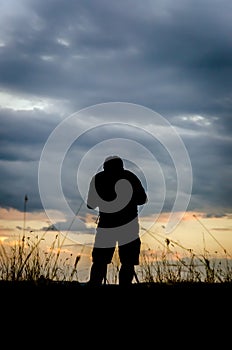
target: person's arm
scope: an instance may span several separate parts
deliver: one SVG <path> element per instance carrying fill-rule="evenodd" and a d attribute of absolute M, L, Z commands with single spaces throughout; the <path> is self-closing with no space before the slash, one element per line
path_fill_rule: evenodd
<path fill-rule="evenodd" d="M 136 201 L 137 205 L 141 205 L 145 204 L 148 200 L 147 194 L 146 193 L 144 187 L 143 187 L 141 182 L 137 176 L 135 176 L 135 183 L 134 194 Z"/>
<path fill-rule="evenodd" d="M 97 201 L 98 196 L 96 191 L 95 184 L 95 178 L 94 176 L 91 180 L 89 187 L 89 189 L 87 199 L 87 208 L 91 209 L 95 209 L 98 206 Z"/>

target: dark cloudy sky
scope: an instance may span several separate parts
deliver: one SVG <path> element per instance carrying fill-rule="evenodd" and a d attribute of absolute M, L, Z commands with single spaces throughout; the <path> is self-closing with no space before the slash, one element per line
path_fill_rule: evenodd
<path fill-rule="evenodd" d="M 232 204 L 232 165 L 231 161 L 232 145 L 232 2 L 228 0 L 118 0 L 67 0 L 2 0 L 0 14 L 0 99 L 1 143 L 0 154 L 1 174 L 0 189 L 1 207 L 22 210 L 25 192 L 29 195 L 28 210 L 39 210 L 43 209 L 38 186 L 38 167 L 42 150 L 51 132 L 71 114 L 97 104 L 119 102 L 141 105 L 162 115 L 175 129 L 182 139 L 191 160 L 193 183 L 189 210 L 201 210 L 211 213 L 220 214 L 231 212 Z M 127 131 L 123 129 L 114 135 L 106 128 L 102 136 L 86 133 L 77 143 L 78 157 L 73 146 L 64 162 L 67 171 L 62 178 L 65 198 L 75 209 L 78 205 L 78 196 L 73 189 L 78 163 L 91 147 L 108 138 L 116 137 L 128 138 Z M 173 186 L 169 183 L 168 194 L 163 209 L 168 211 L 172 206 L 175 180 Z M 169 177 L 168 165 L 157 145 L 156 159 Z M 94 126 L 96 121 L 89 117 L 80 120 L 81 125 Z M 50 205 L 57 209 L 56 198 L 52 198 Z M 108 123 L 107 116 L 102 117 L 101 122 Z"/>

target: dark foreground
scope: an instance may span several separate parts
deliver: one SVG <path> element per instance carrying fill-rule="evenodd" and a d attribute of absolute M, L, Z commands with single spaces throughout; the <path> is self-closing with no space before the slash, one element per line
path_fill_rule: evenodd
<path fill-rule="evenodd" d="M 2 297 L 9 298 L 21 298 L 21 300 L 27 300 L 35 297 L 38 300 L 52 300 L 56 298 L 60 300 L 78 302 L 85 301 L 104 300 L 102 301 L 110 300 L 125 301 L 128 297 L 128 301 L 135 298 L 145 298 L 146 302 L 158 302 L 162 301 L 173 302 L 175 298 L 180 301 L 191 297 L 192 301 L 196 300 L 209 302 L 209 298 L 220 298 L 225 301 L 229 298 L 231 303 L 232 291 L 232 283 L 193 283 L 181 282 L 172 284 L 160 283 L 135 283 L 128 287 L 122 287 L 118 285 L 108 284 L 97 287 L 91 287 L 87 283 L 69 282 L 39 281 L 41 282 L 19 281 L 15 282 L 9 281 L 0 281 L 0 292 Z"/>
<path fill-rule="evenodd" d="M 124 288 L 117 285 L 104 285 L 98 288 L 75 282 L 14 282 L 0 281 L 1 312 L 2 328 L 4 334 L 11 332 L 12 326 L 17 327 L 21 334 L 36 334 L 36 338 L 43 342 L 46 334 L 51 336 L 51 331 L 56 340 L 60 339 L 71 340 L 85 337 L 87 342 L 96 340 L 94 335 L 97 328 L 100 344 L 107 333 L 112 337 L 111 342 L 113 341 L 114 333 L 125 336 L 130 335 L 129 339 L 136 342 L 137 336 L 140 339 L 158 337 L 160 331 L 169 333 L 175 329 L 177 333 L 190 332 L 189 338 L 193 337 L 197 327 L 201 334 L 205 332 L 205 327 L 210 327 L 211 337 L 222 327 L 224 335 L 226 328 L 231 324 L 226 321 L 232 312 L 232 283 L 184 283 L 168 284 L 148 283 L 132 284 L 129 288 Z M 24 338 L 12 338 L 18 345 Z"/>

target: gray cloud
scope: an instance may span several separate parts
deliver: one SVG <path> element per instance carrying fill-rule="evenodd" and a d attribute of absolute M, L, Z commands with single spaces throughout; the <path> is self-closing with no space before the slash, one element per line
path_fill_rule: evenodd
<path fill-rule="evenodd" d="M 231 38 L 232 24 L 230 16 L 232 5 L 229 0 L 177 1 L 124 1 L 78 1 L 74 0 L 24 1 L 9 0 L 3 2 L 0 18 L 0 95 L 1 145 L 0 152 L 1 174 L 1 205 L 21 208 L 24 193 L 30 191 L 30 210 L 42 209 L 38 191 L 37 177 L 40 154 L 49 135 L 62 119 L 80 109 L 99 103 L 117 101 L 134 103 L 153 109 L 167 118 L 180 134 L 189 153 L 193 170 L 193 192 L 189 209 L 215 207 L 231 208 L 231 156 L 232 54 Z M 63 174 L 65 180 L 64 191 L 72 207 L 76 208 L 78 192 L 73 191 L 78 160 L 96 143 L 113 136 L 112 132 L 103 130 L 97 134 L 86 133 L 79 141 L 77 148 L 73 147 L 64 163 L 70 171 Z M 170 196 L 165 201 L 164 210 L 169 210 L 173 202 L 172 192 L 177 185 L 169 158 L 156 143 L 156 157 L 168 180 L 172 178 L 173 182 L 167 181 Z M 143 140 L 145 147 L 152 147 L 154 140 L 125 130 L 118 130 L 121 137 Z M 17 107 L 17 98 L 32 103 L 27 111 L 23 106 Z M 3 98 L 3 93 L 8 95 L 12 103 L 8 106 Z M 82 122 L 91 127 L 91 118 Z M 77 156 L 77 164 L 72 163 L 73 155 Z M 42 103 L 44 107 L 37 107 L 35 100 Z M 107 116 L 101 120 L 107 121 Z M 156 183 L 154 179 L 154 193 Z"/>

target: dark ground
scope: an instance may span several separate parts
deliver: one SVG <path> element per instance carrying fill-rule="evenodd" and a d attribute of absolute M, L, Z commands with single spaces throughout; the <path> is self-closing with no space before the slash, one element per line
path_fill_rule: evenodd
<path fill-rule="evenodd" d="M 162 342 L 164 346 L 175 346 L 184 339 L 185 348 L 189 345 L 205 347 L 209 345 L 210 340 L 214 346 L 214 338 L 222 344 L 229 341 L 230 335 L 232 307 L 232 283 L 209 284 L 205 283 L 185 283 L 167 284 L 147 283 L 133 284 L 127 288 L 123 288 L 116 285 L 104 285 L 97 288 L 75 282 L 52 282 L 44 281 L 39 283 L 31 282 L 14 282 L 0 281 L 1 323 L 2 339 L 7 338 L 9 346 L 25 346 L 25 341 L 30 347 L 49 347 L 61 347 L 62 342 L 65 349 L 72 346 L 77 347 L 80 339 L 86 347 L 103 347 L 125 346 L 124 342 L 133 343 L 133 347 L 142 342 L 144 346 L 154 347 L 155 341 Z M 32 345 L 28 341 L 32 338 Z"/>
<path fill-rule="evenodd" d="M 192 283 L 182 282 L 173 284 L 159 283 L 135 283 L 128 287 L 120 287 L 119 285 L 107 284 L 100 287 L 90 287 L 87 283 L 71 282 L 57 282 L 44 280 L 39 282 L 21 281 L 14 282 L 10 281 L 0 281 L 0 295 L 6 299 L 16 298 L 20 297 L 23 301 L 34 297 L 40 300 L 52 300 L 57 298 L 64 301 L 71 300 L 74 302 L 81 301 L 94 301 L 96 298 L 103 301 L 116 299 L 118 302 L 126 299 L 131 300 L 135 298 L 145 298 L 146 303 L 153 302 L 173 302 L 174 298 L 181 303 L 185 299 L 192 298 L 192 301 L 197 300 L 202 303 L 204 301 L 208 303 L 209 298 L 217 300 L 220 297 L 222 302 L 232 301 L 232 283 Z"/>

